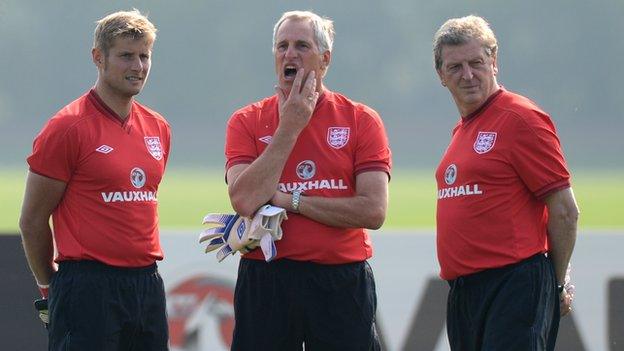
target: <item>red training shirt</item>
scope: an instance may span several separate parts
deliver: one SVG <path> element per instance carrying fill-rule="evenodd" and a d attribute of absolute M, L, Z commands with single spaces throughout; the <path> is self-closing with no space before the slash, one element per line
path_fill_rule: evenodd
<path fill-rule="evenodd" d="M 390 175 L 391 163 L 391 153 L 382 120 L 374 110 L 362 104 L 354 102 L 337 93 L 325 91 L 319 99 L 310 121 L 301 133 L 286 163 L 279 181 L 279 190 L 288 193 L 300 188 L 307 196 L 340 197 L 350 197 L 356 194 L 356 175 L 369 171 L 382 171 Z M 372 245 L 367 231 L 361 228 L 343 229 L 325 225 L 299 214 L 289 213 L 288 218 L 282 224 L 283 238 L 277 242 L 277 259 L 282 258 L 326 264 L 335 264 L 362 261 L 372 256 Z M 277 96 L 273 96 L 236 111 L 230 119 L 227 126 L 225 152 L 227 169 L 238 164 L 248 164 L 254 161 L 266 148 L 279 123 Z M 255 250 L 247 254 L 246 258 L 263 259 L 261 251 Z"/>
<path fill-rule="evenodd" d="M 32 172 L 65 182 L 67 186 L 63 197 L 52 215 L 54 237 L 58 252 L 55 261 L 74 260 L 96 260 L 112 266 L 131 267 L 147 266 L 164 257 L 159 240 L 157 206 L 157 190 L 165 169 L 170 147 L 170 127 L 162 116 L 134 101 L 128 118 L 124 122 L 98 98 L 96 91 L 92 90 L 66 106 L 50 119 L 34 141 L 32 154 L 27 159 Z"/>
<path fill-rule="evenodd" d="M 538 253 L 547 251 L 547 210 L 543 199 L 552 193 L 570 186 L 570 177 L 553 123 L 548 115 L 528 99 L 500 88 L 483 106 L 472 114 L 460 120 L 454 129 L 450 143 L 436 171 L 438 190 L 437 213 L 437 252 L 441 270 L 440 276 L 447 280 L 487 269 L 512 264 Z"/>

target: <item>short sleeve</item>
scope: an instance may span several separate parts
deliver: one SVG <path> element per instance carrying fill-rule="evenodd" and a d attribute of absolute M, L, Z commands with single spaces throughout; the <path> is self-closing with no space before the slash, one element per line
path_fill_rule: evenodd
<path fill-rule="evenodd" d="M 391 166 L 391 152 L 388 139 L 385 128 L 381 119 L 377 113 L 371 109 L 363 109 L 358 117 L 357 136 L 357 142 L 355 158 L 355 175 L 368 171 L 382 171 L 387 173 L 390 178 Z"/>
<path fill-rule="evenodd" d="M 570 186 L 570 175 L 554 125 L 548 115 L 537 111 L 529 110 L 526 115 L 518 118 L 514 145 L 511 151 L 511 164 L 529 189 L 537 198 L 543 198 L 553 192 Z"/>
<path fill-rule="evenodd" d="M 164 130 L 166 138 L 165 146 L 165 165 L 167 165 L 169 156 L 170 155 L 171 145 L 171 138 L 172 140 L 171 130 L 170 126 L 167 124 L 165 124 Z"/>
<path fill-rule="evenodd" d="M 52 118 L 44 127 L 37 136 L 33 143 L 33 150 L 31 154 L 27 159 L 31 171 L 38 174 L 65 182 L 69 182 L 78 162 L 79 152 L 79 143 L 73 126 L 69 126 L 60 119 Z"/>
<path fill-rule="evenodd" d="M 240 164 L 247 164 L 253 162 L 258 156 L 258 154 L 252 130 L 246 123 L 250 123 L 250 116 L 246 114 L 235 113 L 228 121 L 226 129 L 225 154 L 226 160 L 226 170 L 235 165 Z"/>

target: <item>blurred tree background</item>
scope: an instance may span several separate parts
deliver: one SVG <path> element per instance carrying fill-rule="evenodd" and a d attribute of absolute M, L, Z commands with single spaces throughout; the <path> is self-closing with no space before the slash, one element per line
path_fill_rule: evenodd
<path fill-rule="evenodd" d="M 439 83 L 433 67 L 431 43 L 435 31 L 447 18 L 475 14 L 483 16 L 490 22 L 499 40 L 499 82 L 508 89 L 528 96 L 551 114 L 559 131 L 569 163 L 573 169 L 621 169 L 624 149 L 624 100 L 622 60 L 624 56 L 624 0 L 487 1 L 413 1 L 351 1 L 74 1 L 0 0 L 0 167 L 23 169 L 34 137 L 49 117 L 66 104 L 82 94 L 94 84 L 97 74 L 90 55 L 94 22 L 108 13 L 135 7 L 148 14 L 159 30 L 154 52 L 151 76 L 139 100 L 163 114 L 172 124 L 174 136 L 170 167 L 223 168 L 224 125 L 232 112 L 246 104 L 272 94 L 275 78 L 271 49 L 272 27 L 283 11 L 308 8 L 335 21 L 336 35 L 332 62 L 326 81 L 328 87 L 376 109 L 385 121 L 394 155 L 395 168 L 433 169 L 446 146 L 458 115 L 449 93 Z"/>

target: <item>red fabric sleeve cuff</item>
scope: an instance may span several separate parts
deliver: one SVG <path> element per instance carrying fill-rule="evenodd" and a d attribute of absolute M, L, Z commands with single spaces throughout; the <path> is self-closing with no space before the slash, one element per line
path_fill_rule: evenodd
<path fill-rule="evenodd" d="M 534 194 L 538 199 L 543 200 L 550 195 L 556 192 L 570 187 L 571 185 L 570 180 L 566 178 L 546 186 L 542 188 L 536 192 L 534 192 Z"/>
<path fill-rule="evenodd" d="M 47 287 L 39 287 L 39 289 L 40 293 L 43 299 L 48 298 L 49 292 L 49 288 Z"/>
<path fill-rule="evenodd" d="M 240 164 L 248 164 L 252 163 L 255 159 L 256 158 L 245 156 L 239 156 L 241 157 L 236 157 L 227 161 L 226 164 L 226 171 L 233 166 Z"/>
<path fill-rule="evenodd" d="M 66 183 L 70 182 L 69 181 L 68 179 L 61 179 L 60 177 L 54 176 L 44 173 L 46 172 L 41 172 L 35 169 L 34 170 L 32 166 L 30 166 L 29 169 L 30 172 L 44 177 L 49 178 L 60 181 Z"/>
<path fill-rule="evenodd" d="M 390 169 L 387 164 L 383 163 L 369 163 L 371 164 L 367 164 L 360 167 L 355 170 L 355 174 L 356 176 L 362 173 L 374 171 L 378 171 L 385 172 L 388 176 L 388 181 L 390 181 L 391 177 Z"/>

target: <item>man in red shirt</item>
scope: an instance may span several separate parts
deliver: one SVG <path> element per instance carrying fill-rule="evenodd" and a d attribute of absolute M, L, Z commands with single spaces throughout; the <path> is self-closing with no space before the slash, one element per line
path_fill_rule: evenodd
<path fill-rule="evenodd" d="M 92 59 L 98 70 L 98 78 L 94 88 L 55 114 L 47 123 L 34 141 L 32 154 L 27 159 L 30 166 L 20 221 L 20 227 L 27 259 L 44 298 L 49 298 L 49 350 L 105 350 L 122 349 L 145 350 L 168 350 L 168 336 L 164 287 L 155 262 L 163 258 L 158 232 L 157 193 L 169 155 L 170 127 L 162 116 L 135 101 L 134 96 L 140 93 L 149 75 L 152 49 L 156 36 L 156 28 L 139 10 L 113 13 L 100 20 L 96 26 Z M 48 224 L 51 215 L 54 229 Z"/>
<path fill-rule="evenodd" d="M 231 204 L 238 214 L 249 217 L 263 204 L 270 203 L 288 210 L 288 220 L 282 223 L 283 238 L 277 242 L 277 257 L 269 263 L 265 262 L 259 249 L 244 255 L 240 263 L 235 294 L 235 326 L 232 350 L 301 350 L 304 343 L 306 350 L 378 350 L 380 346 L 375 327 L 376 297 L 373 274 L 366 260 L 372 256 L 372 245 L 366 229 L 378 229 L 384 221 L 387 207 L 387 189 L 391 166 L 391 156 L 384 127 L 378 114 L 370 108 L 329 90 L 322 83 L 331 61 L 334 31 L 332 21 L 310 12 L 295 11 L 285 13 L 275 25 L 273 43 L 277 80 L 276 95 L 247 106 L 235 112 L 228 123 L 226 137 L 227 180 Z"/>
<path fill-rule="evenodd" d="M 448 88 L 462 116 L 453 131 L 451 141 L 436 171 L 438 190 L 437 217 L 437 248 L 442 278 L 448 281 L 451 288 L 448 296 L 447 327 L 451 350 L 553 350 L 560 318 L 570 311 L 573 291 L 565 283 L 566 270 L 575 244 L 578 210 L 570 184 L 570 176 L 553 123 L 548 115 L 529 99 L 506 90 L 497 83 L 497 41 L 487 22 L 476 15 L 448 20 L 437 32 L 434 38 L 435 67 L 443 86 Z"/>

